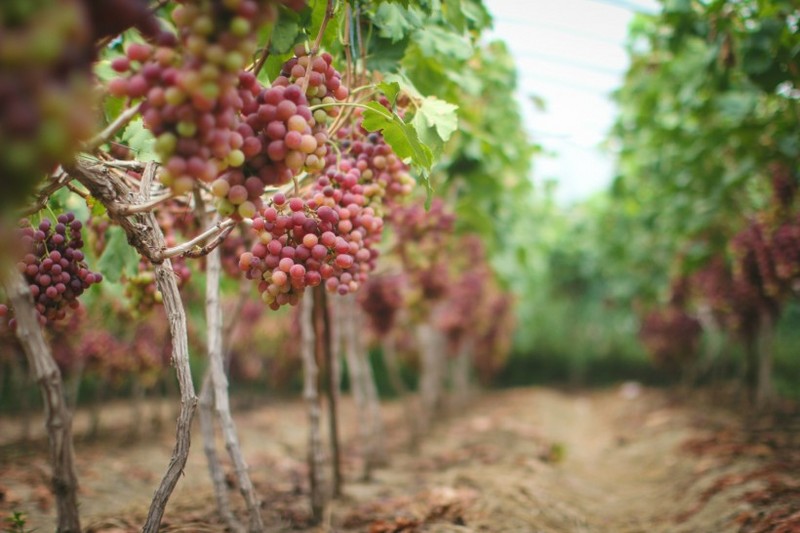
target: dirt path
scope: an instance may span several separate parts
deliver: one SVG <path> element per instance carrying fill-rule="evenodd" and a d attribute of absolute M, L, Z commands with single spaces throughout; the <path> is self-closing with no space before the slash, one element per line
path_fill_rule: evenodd
<path fill-rule="evenodd" d="M 732 463 L 690 455 L 680 447 L 688 438 L 704 436 L 706 429 L 732 423 L 724 412 L 702 412 L 672 403 L 665 392 L 630 388 L 567 395 L 550 389 L 523 389 L 483 395 L 464 415 L 441 422 L 415 453 L 406 451 L 403 419 L 398 405 L 386 406 L 387 440 L 391 462 L 368 483 L 358 481 L 358 447 L 351 437 L 345 447 L 346 496 L 331 505 L 326 528 L 307 528 L 307 497 L 305 492 L 305 416 L 301 403 L 268 404 L 237 416 L 244 449 L 264 504 L 264 515 L 272 530 L 399 532 L 423 531 L 556 532 L 715 532 L 740 531 L 736 518 L 753 507 L 736 497 L 759 486 L 759 480 L 739 483 L 717 494 L 708 492 L 720 475 L 749 470 L 757 463 L 744 457 Z M 135 531 L 170 453 L 171 435 L 166 433 L 131 443 L 122 438 L 99 444 L 77 444 L 82 489 L 81 506 L 85 524 L 93 531 Z M 16 509 L 28 513 L 28 526 L 47 532 L 52 525 L 52 504 L 46 489 L 46 455 L 6 448 L 0 461 L 0 517 Z M 224 531 L 216 521 L 201 445 L 195 439 L 186 472 L 167 511 L 166 531 Z M 352 404 L 344 402 L 344 436 L 357 435 L 352 423 Z M 240 507 L 238 495 L 232 490 L 231 499 Z"/>

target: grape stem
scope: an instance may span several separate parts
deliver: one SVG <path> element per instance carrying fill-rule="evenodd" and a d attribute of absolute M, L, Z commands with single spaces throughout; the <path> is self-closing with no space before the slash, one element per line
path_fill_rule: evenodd
<path fill-rule="evenodd" d="M 28 216 L 42 210 L 47 204 L 51 195 L 69 183 L 72 179 L 60 166 L 55 173 L 48 177 L 48 184 L 41 189 L 34 204 L 20 213 L 24 216 Z"/>
<path fill-rule="evenodd" d="M 258 60 L 254 65 L 252 70 L 253 74 L 257 77 L 264 65 L 270 54 L 271 38 L 266 44 Z"/>
<path fill-rule="evenodd" d="M 328 24 L 334 13 L 334 0 L 327 0 L 326 10 L 320 26 L 319 31 L 311 48 L 308 55 L 309 60 L 318 54 L 324 34 Z M 304 76 L 301 88 L 303 94 L 306 94 L 310 77 L 310 75 Z"/>
<path fill-rule="evenodd" d="M 164 249 L 158 254 L 162 260 L 182 255 L 193 257 L 197 257 L 207 254 L 223 241 L 226 236 L 230 233 L 237 222 L 232 219 L 226 219 L 212 225 L 201 234 L 192 239 L 174 247 Z M 207 243 L 198 251 L 193 251 L 193 249 L 202 243 Z"/>
<path fill-rule="evenodd" d="M 112 122 L 98 134 L 83 145 L 82 150 L 88 152 L 93 152 L 98 149 L 101 145 L 109 141 L 118 131 L 135 117 L 139 112 L 144 102 L 140 102 L 135 105 L 126 109 Z"/>
<path fill-rule="evenodd" d="M 134 214 L 147 212 L 153 210 L 155 207 L 164 202 L 175 197 L 176 195 L 172 193 L 166 193 L 139 204 L 133 204 L 123 205 L 115 207 L 116 213 L 122 216 L 128 216 Z"/>

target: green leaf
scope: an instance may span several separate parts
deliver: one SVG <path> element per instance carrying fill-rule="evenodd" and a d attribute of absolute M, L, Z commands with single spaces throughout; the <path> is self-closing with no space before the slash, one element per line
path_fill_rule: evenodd
<path fill-rule="evenodd" d="M 422 19 L 416 11 L 411 9 L 407 9 L 395 4 L 385 3 L 379 6 L 373 19 L 374 23 L 378 28 L 378 35 L 395 43 L 399 42 L 409 35 L 412 31 L 422 27 Z"/>
<path fill-rule="evenodd" d="M 279 75 L 283 64 L 287 60 L 292 56 L 292 52 L 287 52 L 287 53 L 279 55 L 272 54 L 268 57 L 259 73 L 258 80 L 267 85 Z"/>
<path fill-rule="evenodd" d="M 446 21 L 459 32 L 464 32 L 466 29 L 466 19 L 462 9 L 461 2 L 460 0 L 444 0 L 443 3 L 442 10 Z"/>
<path fill-rule="evenodd" d="M 389 111 L 377 102 L 369 102 L 365 111 L 362 126 L 369 131 L 381 131 L 385 140 L 402 160 L 409 160 L 419 173 L 425 184 L 428 191 L 428 204 L 432 192 L 432 188 L 429 179 L 429 174 L 433 161 L 433 155 L 430 149 L 421 142 L 415 128 L 405 122 L 398 116 Z"/>
<path fill-rule="evenodd" d="M 338 42 L 338 30 L 342 24 L 343 16 L 345 11 L 342 7 L 344 2 L 334 2 L 334 12 L 326 27 L 326 29 L 321 41 L 321 47 L 325 49 L 331 48 L 334 44 Z M 308 32 L 312 39 L 316 37 L 320 29 L 326 13 L 327 7 L 327 0 L 316 0 L 312 6 L 310 25 L 306 25 L 308 28 Z"/>
<path fill-rule="evenodd" d="M 136 274 L 139 261 L 139 253 L 127 242 L 127 237 L 123 229 L 117 226 L 113 226 L 107 229 L 107 243 L 106 248 L 98 262 L 97 267 L 102 275 L 112 283 L 117 283 L 123 275 L 131 277 Z"/>
<path fill-rule="evenodd" d="M 433 128 L 443 143 L 448 141 L 452 135 L 458 128 L 458 118 L 457 114 L 458 106 L 449 103 L 435 97 L 428 97 L 423 100 L 416 113 L 414 119 L 415 126 L 418 132 L 422 128 Z"/>
<path fill-rule="evenodd" d="M 292 50 L 293 46 L 298 40 L 298 36 L 301 35 L 301 29 L 297 20 L 285 17 L 281 17 L 273 29 L 270 44 L 270 54 L 284 54 Z"/>
<path fill-rule="evenodd" d="M 131 121 L 122 133 L 122 141 L 126 143 L 129 148 L 134 151 L 137 155 L 136 159 L 143 162 L 152 161 L 157 161 L 158 158 L 154 150 L 155 139 L 151 132 L 144 127 L 143 121 L 140 117 Z"/>
<path fill-rule="evenodd" d="M 384 94 L 393 107 L 397 96 L 400 91 L 400 85 L 396 82 L 383 82 L 377 85 L 378 90 L 384 93 Z"/>
<path fill-rule="evenodd" d="M 90 196 L 86 199 L 86 204 L 90 211 L 92 217 L 100 217 L 106 214 L 107 211 L 103 203 L 97 200 L 94 197 Z"/>
<path fill-rule="evenodd" d="M 471 43 L 464 37 L 449 32 L 442 28 L 435 26 L 427 26 L 416 31 L 413 40 L 416 42 L 424 56 L 436 58 L 440 61 L 442 60 L 441 56 L 458 60 L 467 60 L 472 56 L 473 52 Z"/>

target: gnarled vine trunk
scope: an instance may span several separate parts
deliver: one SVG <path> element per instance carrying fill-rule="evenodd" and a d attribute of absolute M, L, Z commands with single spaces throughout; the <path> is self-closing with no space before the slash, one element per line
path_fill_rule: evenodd
<path fill-rule="evenodd" d="M 424 431 L 428 430 L 433 420 L 441 414 L 443 400 L 442 395 L 445 365 L 444 343 L 441 335 L 431 324 L 423 323 L 417 326 L 416 331 L 421 366 L 420 373 L 420 395 L 422 406 L 421 420 Z"/>
<path fill-rule="evenodd" d="M 458 347 L 458 351 L 452 367 L 452 386 L 454 390 L 454 402 L 457 409 L 461 410 L 468 404 L 471 395 L 470 378 L 471 365 L 474 348 L 474 342 L 471 337 L 466 336 L 460 340 Z"/>
<path fill-rule="evenodd" d="M 52 472 L 52 488 L 55 496 L 57 511 L 57 524 L 56 531 L 60 533 L 81 533 L 77 499 L 78 483 L 74 460 L 74 452 L 72 434 L 72 417 L 67 407 L 61 373 L 54 360 L 39 323 L 30 290 L 22 275 L 12 268 L 4 273 L 3 282 L 9 300 L 14 309 L 17 325 L 16 334 L 26 355 L 30 369 L 41 391 L 45 410 L 45 420 L 49 443 Z"/>
<path fill-rule="evenodd" d="M 207 257 L 206 294 L 206 308 L 207 318 L 209 367 L 215 407 L 226 448 L 234 466 L 240 491 L 247 505 L 249 516 L 248 530 L 252 533 L 262 532 L 264 528 L 260 513 L 259 504 L 239 442 L 234 421 L 231 414 L 228 390 L 228 380 L 225 373 L 223 355 L 223 322 L 219 291 L 221 260 L 219 248 L 214 248 Z"/>
<path fill-rule="evenodd" d="M 167 503 L 183 472 L 188 456 L 191 440 L 191 424 L 197 403 L 189 362 L 188 340 L 185 311 L 177 283 L 177 277 L 168 258 L 154 265 L 157 290 L 161 293 L 168 321 L 172 345 L 172 363 L 176 370 L 181 399 L 180 410 L 176 427 L 176 442 L 169 465 L 153 497 L 143 529 L 144 533 L 156 533 L 159 528 Z M 108 211 L 110 217 L 121 226 L 126 233 L 129 242 L 142 255 L 149 258 L 166 248 L 164 236 L 154 214 L 150 212 L 129 217 L 119 212 L 119 205 L 125 205 L 135 200 L 145 203 L 151 199 L 151 186 L 155 176 L 156 166 L 152 163 L 147 163 L 143 172 L 138 195 L 113 171 L 101 165 L 80 159 L 74 167 L 66 169 L 69 173 L 89 190 L 92 196 L 100 201 Z"/>
<path fill-rule="evenodd" d="M 326 290 L 322 284 L 312 289 L 313 295 L 313 319 L 315 343 L 315 357 L 317 361 L 323 361 L 329 417 L 329 435 L 331 447 L 332 473 L 332 484 L 331 488 L 333 497 L 340 497 L 342 490 L 341 456 L 340 451 L 338 421 L 338 408 L 336 388 L 338 387 L 338 378 L 335 374 L 334 361 L 331 333 L 331 325 Z"/>
<path fill-rule="evenodd" d="M 755 393 L 755 406 L 760 409 L 768 407 L 774 400 L 774 390 L 772 377 L 773 369 L 774 320 L 769 312 L 762 312 L 760 317 L 759 332 L 758 338 L 756 342 L 757 358 L 757 377 Z"/>
<path fill-rule="evenodd" d="M 207 460 L 218 512 L 231 531 L 239 533 L 245 530 L 242 525 L 235 517 L 231 509 L 224 471 L 217 452 L 214 429 L 214 392 L 211 380 L 211 372 L 209 368 L 205 373 L 199 397 L 199 419 L 204 452 Z"/>
<path fill-rule="evenodd" d="M 309 423 L 309 442 L 308 455 L 310 500 L 313 519 L 317 523 L 321 522 L 325 503 L 322 474 L 323 464 L 323 457 L 320 427 L 321 411 L 319 393 L 319 371 L 315 358 L 315 336 L 312 317 L 314 302 L 312 291 L 306 290 L 301 303 L 300 315 L 301 327 L 301 353 L 304 375 L 304 384 L 303 395 L 307 404 Z"/>
<path fill-rule="evenodd" d="M 414 409 L 408 387 L 403 380 L 400 370 L 400 365 L 398 360 L 394 332 L 390 332 L 381 339 L 381 351 L 384 364 L 387 370 L 388 377 L 391 385 L 398 397 L 398 400 L 401 404 L 409 431 L 409 448 L 413 450 L 416 449 L 419 443 L 419 433 L 418 420 L 414 413 Z"/>

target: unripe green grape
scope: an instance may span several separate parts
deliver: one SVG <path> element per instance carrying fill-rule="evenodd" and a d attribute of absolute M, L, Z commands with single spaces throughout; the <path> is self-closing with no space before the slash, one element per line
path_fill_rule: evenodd
<path fill-rule="evenodd" d="M 225 199 L 219 199 L 216 204 L 216 209 L 218 213 L 221 217 L 228 217 L 232 215 L 236 211 L 236 207 L 230 202 Z"/>
<path fill-rule="evenodd" d="M 245 62 L 245 57 L 241 53 L 235 52 L 229 52 L 225 57 L 224 65 L 226 69 L 233 72 L 237 72 L 241 70 L 244 66 Z"/>
<path fill-rule="evenodd" d="M 182 176 L 175 179 L 172 184 L 171 188 L 173 192 L 179 195 L 188 193 L 192 191 L 194 186 L 194 181 L 191 177 L 187 176 Z"/>
<path fill-rule="evenodd" d="M 248 20 L 242 17 L 235 17 L 230 24 L 230 30 L 232 34 L 238 37 L 243 37 L 247 35 L 251 30 L 251 26 Z"/>
<path fill-rule="evenodd" d="M 193 122 L 182 122 L 177 123 L 176 130 L 180 136 L 185 137 L 193 137 L 197 132 L 197 125 Z"/>
<path fill-rule="evenodd" d="M 162 160 L 166 160 L 175 150 L 177 143 L 177 138 L 172 132 L 165 132 L 159 136 L 156 140 L 154 147 L 157 153 L 158 153 Z"/>
<path fill-rule="evenodd" d="M 165 99 L 168 104 L 177 106 L 183 103 L 186 99 L 186 93 L 179 88 L 174 86 L 166 88 L 164 95 Z"/>
<path fill-rule="evenodd" d="M 212 183 L 211 188 L 212 194 L 217 197 L 222 198 L 226 197 L 231 187 L 230 186 L 229 182 L 222 178 L 218 178 Z"/>
<path fill-rule="evenodd" d="M 231 150 L 227 157 L 227 160 L 230 165 L 234 167 L 239 167 L 244 164 L 245 158 L 244 154 L 241 150 L 235 149 L 236 150 Z"/>
<path fill-rule="evenodd" d="M 249 201 L 245 201 L 240 205 L 237 210 L 240 217 L 245 218 L 252 218 L 256 215 L 257 211 L 256 207 L 254 203 Z"/>

